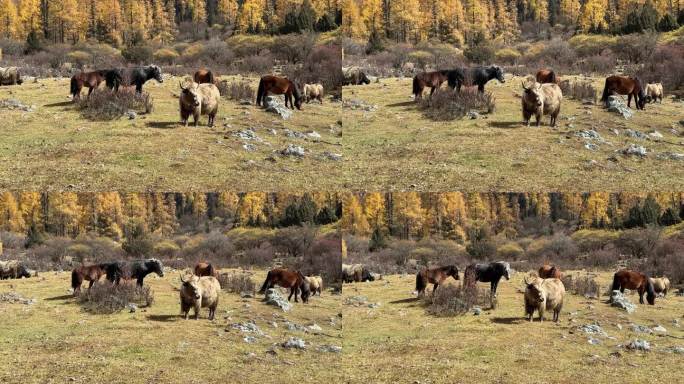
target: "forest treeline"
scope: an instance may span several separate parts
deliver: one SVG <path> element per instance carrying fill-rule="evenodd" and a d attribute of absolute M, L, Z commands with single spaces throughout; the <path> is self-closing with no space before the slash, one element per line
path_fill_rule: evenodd
<path fill-rule="evenodd" d="M 684 217 L 684 193 L 651 193 L 647 194 L 594 192 L 590 193 L 432 193 L 406 192 L 402 193 L 376 193 L 348 194 L 343 197 L 342 227 L 348 234 L 364 236 L 392 236 L 403 239 L 419 239 L 437 235 L 463 243 L 478 232 L 470 230 L 486 227 L 494 233 L 511 239 L 517 237 L 520 228 L 538 223 L 541 227 L 553 223 L 572 229 L 597 228 L 614 230 L 655 225 L 669 226 L 680 223 Z"/>
<path fill-rule="evenodd" d="M 72 193 L 2 192 L 0 196 L 0 231 L 26 234 L 29 241 L 34 237 L 43 234 L 74 238 L 80 235 L 92 233 L 119 241 L 128 236 L 129 232 L 143 229 L 147 232 L 168 236 L 172 235 L 179 229 L 188 228 L 201 230 L 216 221 L 220 224 L 235 227 L 261 227 L 270 228 L 303 225 L 329 224 L 337 221 L 341 210 L 341 202 L 335 193 L 307 193 L 300 195 L 262 192 L 240 193 L 223 192 L 217 193 L 122 193 L 115 192 L 99 193 Z"/>
<path fill-rule="evenodd" d="M 684 22 L 684 3 L 679 0 L 388 0 L 342 0 L 342 32 L 349 37 L 368 40 L 374 48 L 383 38 L 398 42 L 409 42 L 416 43 L 427 40 L 437 40 L 458 44 L 476 44 L 485 39 L 499 39 L 504 43 L 515 41 L 525 30 L 530 35 L 538 34 L 552 26 L 562 26 L 570 30 L 588 33 L 631 33 L 651 30 L 668 31 L 675 29 Z"/>
<path fill-rule="evenodd" d="M 339 0 L 0 0 L 0 37 L 28 41 L 30 45 L 45 41 L 53 43 L 77 43 L 87 39 L 93 39 L 117 46 L 138 44 L 148 40 L 163 44 L 174 41 L 180 31 L 187 29 L 208 33 L 207 27 L 228 30 L 232 33 L 266 33 L 270 34 L 315 31 L 323 32 L 335 29 L 341 20 Z"/>

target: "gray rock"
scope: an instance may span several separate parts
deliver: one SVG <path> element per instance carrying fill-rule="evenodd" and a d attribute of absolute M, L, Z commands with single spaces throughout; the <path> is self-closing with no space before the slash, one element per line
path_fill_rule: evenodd
<path fill-rule="evenodd" d="M 672 353 L 680 354 L 684 354 L 684 347 L 672 347 L 671 349 Z"/>
<path fill-rule="evenodd" d="M 680 160 L 678 161 L 684 160 L 684 153 L 666 152 L 664 152 L 657 155 L 657 158 L 663 160 Z"/>
<path fill-rule="evenodd" d="M 592 345 L 596 345 L 600 344 L 600 340 L 593 338 L 589 338 L 588 341 L 588 343 Z"/>
<path fill-rule="evenodd" d="M 612 290 L 610 300 L 611 306 L 624 310 L 628 313 L 633 313 L 636 309 L 636 305 L 632 303 L 618 290 Z"/>
<path fill-rule="evenodd" d="M 596 151 L 600 149 L 601 148 L 597 145 L 593 143 L 585 143 L 584 147 L 589 150 L 594 151 Z"/>
<path fill-rule="evenodd" d="M 137 311 L 138 307 L 135 303 L 129 303 L 127 307 L 130 313 L 135 313 Z"/>
<path fill-rule="evenodd" d="M 318 325 L 315 323 L 312 324 L 307 327 L 307 328 L 312 331 L 322 331 L 322 328 Z"/>
<path fill-rule="evenodd" d="M 252 344 L 250 343 L 254 343 L 258 340 L 255 337 L 251 336 L 245 336 L 243 339 L 244 342 L 247 343 Z"/>
<path fill-rule="evenodd" d="M 287 137 L 294 138 L 305 139 L 307 136 L 304 134 L 300 132 L 294 131 L 289 129 L 285 129 L 284 131 Z"/>
<path fill-rule="evenodd" d="M 347 305 L 359 306 L 360 305 L 366 305 L 368 300 L 367 297 L 363 296 L 353 296 L 345 298 L 344 303 Z"/>
<path fill-rule="evenodd" d="M 378 303 L 370 303 L 369 305 L 368 303 L 368 308 L 375 309 L 380 307 L 380 304 Z"/>
<path fill-rule="evenodd" d="M 625 103 L 619 96 L 612 95 L 608 97 L 607 103 L 608 107 L 608 111 L 617 113 L 624 117 L 625 119 L 629 119 L 633 116 L 633 112 Z"/>
<path fill-rule="evenodd" d="M 287 156 L 304 157 L 305 155 L 305 150 L 301 146 L 297 146 L 289 143 L 288 147 L 280 151 L 281 155 Z"/>
<path fill-rule="evenodd" d="M 239 294 L 241 298 L 253 298 L 254 296 L 255 295 L 251 292 L 240 292 L 240 294 Z"/>
<path fill-rule="evenodd" d="M 248 152 L 253 152 L 257 150 L 257 147 L 253 144 L 246 143 L 244 144 L 243 145 L 243 149 L 247 151 Z"/>
<path fill-rule="evenodd" d="M 476 119 L 480 118 L 480 114 L 478 112 L 474 111 L 470 110 L 472 111 L 468 111 L 466 115 L 469 119 Z"/>
<path fill-rule="evenodd" d="M 661 333 L 665 333 L 667 332 L 666 328 L 665 328 L 661 325 L 657 325 L 657 326 L 652 328 L 652 331 Z"/>
<path fill-rule="evenodd" d="M 608 335 L 607 334 L 599 325 L 595 324 L 587 324 L 579 327 L 580 330 L 588 334 L 601 336 L 603 337 L 607 337 Z"/>
<path fill-rule="evenodd" d="M 481 308 L 476 306 L 472 308 L 473 312 L 473 315 L 477 316 L 481 315 L 482 311 L 482 309 Z"/>
<path fill-rule="evenodd" d="M 323 151 L 323 156 L 328 159 L 334 161 L 342 161 L 343 157 L 343 155 L 341 154 L 325 151 L 324 153 Z"/>
<path fill-rule="evenodd" d="M 321 345 L 318 349 L 319 351 L 324 352 L 336 353 L 340 353 L 342 352 L 342 348 L 341 346 L 329 345 Z"/>
<path fill-rule="evenodd" d="M 263 141 L 256 133 L 253 129 L 244 129 L 233 133 L 232 136 L 236 137 L 243 140 L 251 140 L 259 142 Z"/>
<path fill-rule="evenodd" d="M 657 131 L 653 131 L 648 134 L 650 138 L 657 140 L 659 140 L 663 138 L 663 135 Z"/>
<path fill-rule="evenodd" d="M 318 133 L 315 131 L 310 131 L 312 132 L 307 132 L 306 135 L 307 136 L 310 138 L 315 139 L 321 139 L 322 136 Z"/>
<path fill-rule="evenodd" d="M 238 330 L 244 333 L 252 333 L 258 335 L 264 335 L 263 331 L 252 321 L 246 321 L 248 322 L 239 323 L 235 323 L 231 324 L 231 328 Z"/>
<path fill-rule="evenodd" d="M 286 348 L 287 349 L 306 349 L 306 345 L 305 341 L 299 338 L 290 337 L 286 342 L 282 343 L 282 347 Z"/>
<path fill-rule="evenodd" d="M 630 137 L 640 139 L 647 139 L 650 137 L 646 134 L 629 128 L 624 130 L 625 134 Z"/>
<path fill-rule="evenodd" d="M 643 333 L 650 334 L 654 332 L 648 327 L 642 325 L 632 324 L 631 327 L 632 331 L 636 332 L 637 333 Z"/>
<path fill-rule="evenodd" d="M 20 101 L 16 99 L 4 99 L 0 101 L 0 108 L 12 110 L 18 110 L 26 112 L 32 112 L 37 108 L 34 106 L 29 106 L 24 104 Z"/>
<path fill-rule="evenodd" d="M 291 310 L 292 306 L 280 293 L 277 289 L 272 288 L 267 290 L 265 296 L 265 300 L 266 304 L 275 306 L 287 312 L 287 311 Z"/>
<path fill-rule="evenodd" d="M 639 145 L 631 144 L 627 148 L 620 150 L 619 151 L 623 154 L 629 156 L 633 155 L 641 157 L 645 157 L 647 155 L 647 151 L 645 147 Z"/>
<path fill-rule="evenodd" d="M 625 346 L 627 349 L 632 350 L 636 350 L 649 351 L 651 347 L 650 348 L 650 344 L 648 341 L 644 340 L 635 339 Z"/>
<path fill-rule="evenodd" d="M 590 130 L 581 130 L 575 133 L 575 136 L 586 139 L 592 140 L 596 140 L 600 142 L 604 141 L 603 137 L 596 131 L 592 129 Z"/>
<path fill-rule="evenodd" d="M 285 106 L 281 99 L 273 96 L 266 96 L 265 101 L 266 111 L 273 113 L 278 114 L 282 119 L 287 120 L 291 118 L 293 112 Z"/>
<path fill-rule="evenodd" d="M 134 111 L 130 110 L 126 112 L 125 115 L 129 120 L 133 120 L 137 118 L 137 113 Z"/>

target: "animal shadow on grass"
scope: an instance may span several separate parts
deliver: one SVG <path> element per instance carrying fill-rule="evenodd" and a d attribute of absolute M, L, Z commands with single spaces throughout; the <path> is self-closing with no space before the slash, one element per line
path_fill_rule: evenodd
<path fill-rule="evenodd" d="M 44 300 L 48 301 L 52 301 L 67 300 L 74 298 L 74 296 L 70 294 L 66 294 L 68 295 L 64 295 L 47 298 Z"/>
<path fill-rule="evenodd" d="M 502 128 L 506 129 L 517 128 L 521 128 L 525 126 L 521 121 L 493 121 L 489 123 L 489 125 L 494 128 Z M 531 124 L 535 124 L 537 123 L 533 123 Z"/>
<path fill-rule="evenodd" d="M 388 303 L 393 304 L 404 304 L 413 303 L 417 303 L 421 300 L 417 297 L 412 297 L 414 298 L 398 299 L 400 300 L 391 301 Z"/>
<path fill-rule="evenodd" d="M 45 105 L 45 107 L 65 107 L 74 105 L 74 102 L 72 101 L 63 101 L 65 102 L 60 102 L 48 104 Z"/>
<path fill-rule="evenodd" d="M 175 122 L 148 122 L 146 123 L 147 127 L 151 128 L 162 129 L 168 129 L 177 128 L 181 126 L 180 122 L 173 121 Z"/>
<path fill-rule="evenodd" d="M 520 324 L 524 322 L 526 320 L 521 317 L 493 317 L 492 319 L 491 317 L 491 322 L 499 324 Z"/>
<path fill-rule="evenodd" d="M 151 321 L 166 322 L 173 322 L 178 321 L 181 317 L 181 316 L 177 314 L 173 315 L 167 315 L 169 314 L 165 315 L 151 315 L 147 316 L 147 319 Z"/>
<path fill-rule="evenodd" d="M 405 107 L 414 106 L 416 105 L 415 101 L 406 101 L 404 102 L 395 103 L 391 104 L 388 104 L 387 107 Z"/>

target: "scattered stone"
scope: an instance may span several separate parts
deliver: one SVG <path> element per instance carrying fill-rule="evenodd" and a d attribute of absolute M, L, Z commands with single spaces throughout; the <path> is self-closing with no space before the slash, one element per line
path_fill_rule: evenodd
<path fill-rule="evenodd" d="M 251 292 L 240 292 L 240 294 L 239 294 L 241 298 L 253 298 L 254 296 L 255 295 Z"/>
<path fill-rule="evenodd" d="M 321 345 L 318 349 L 319 351 L 324 352 L 336 353 L 340 353 L 342 352 L 342 348 L 341 346 L 329 345 Z"/>
<path fill-rule="evenodd" d="M 281 99 L 273 96 L 266 96 L 265 101 L 265 111 L 278 114 L 282 119 L 287 120 L 291 117 L 293 112 L 285 106 Z"/>
<path fill-rule="evenodd" d="M 306 135 L 300 132 L 294 131 L 289 129 L 285 129 L 284 131 L 287 137 L 294 138 L 305 139 L 306 137 Z"/>
<path fill-rule="evenodd" d="M 6 292 L 4 293 L 0 293 L 0 302 L 6 302 L 12 304 L 18 303 L 19 304 L 32 305 L 36 303 L 36 299 L 28 299 L 24 297 L 16 292 Z"/>
<path fill-rule="evenodd" d="M 594 151 L 600 150 L 598 149 L 601 148 L 597 145 L 593 143 L 585 143 L 584 147 L 589 150 Z"/>
<path fill-rule="evenodd" d="M 18 110 L 26 112 L 32 112 L 37 108 L 34 106 L 28 106 L 24 104 L 20 101 L 16 99 L 2 99 L 0 102 L 0 108 L 12 110 Z"/>
<path fill-rule="evenodd" d="M 232 136 L 236 137 L 243 140 L 251 140 L 259 142 L 260 142 L 264 141 L 258 136 L 254 130 L 250 128 L 250 129 L 239 130 L 239 131 L 233 133 Z"/>
<path fill-rule="evenodd" d="M 258 335 L 264 335 L 263 331 L 252 321 L 246 321 L 248 322 L 239 323 L 235 323 L 231 324 L 231 328 L 238 330 L 245 333 L 252 333 Z"/>
<path fill-rule="evenodd" d="M 134 111 L 130 110 L 126 112 L 125 115 L 129 120 L 133 120 L 137 118 L 137 113 Z"/>
<path fill-rule="evenodd" d="M 663 160 L 684 160 L 684 153 L 666 152 L 664 152 L 657 155 L 657 158 Z"/>
<path fill-rule="evenodd" d="M 257 147 L 253 144 L 246 143 L 244 144 L 243 145 L 243 149 L 244 149 L 248 152 L 253 152 L 257 150 Z"/>
<path fill-rule="evenodd" d="M 137 311 L 138 307 L 135 303 L 129 303 L 127 307 L 128 308 L 130 313 L 135 313 Z"/>
<path fill-rule="evenodd" d="M 643 139 L 645 140 L 649 138 L 649 136 L 639 131 L 638 131 L 631 129 L 625 129 L 625 134 L 630 137 L 639 139 Z"/>
<path fill-rule="evenodd" d="M 378 105 L 371 105 L 367 104 L 363 101 L 358 99 L 352 99 L 350 100 L 343 100 L 342 102 L 343 108 L 348 108 L 354 110 L 362 110 L 368 112 L 373 112 L 378 109 Z"/>
<path fill-rule="evenodd" d="M 620 150 L 619 151 L 623 154 L 628 156 L 635 155 L 640 157 L 644 157 L 647 155 L 647 151 L 645 147 L 639 145 L 631 144 L 627 148 Z"/>
<path fill-rule="evenodd" d="M 626 105 L 623 99 L 618 96 L 612 95 L 608 97 L 607 103 L 609 112 L 614 112 L 619 114 L 626 119 L 632 118 L 633 114 L 632 110 Z"/>
<path fill-rule="evenodd" d="M 251 336 L 245 336 L 243 339 L 244 342 L 247 343 L 251 344 L 256 342 L 258 340 L 255 337 Z"/>
<path fill-rule="evenodd" d="M 239 101 L 239 105 L 246 106 L 253 104 L 251 100 L 243 99 Z"/>
<path fill-rule="evenodd" d="M 285 156 L 305 157 L 305 150 L 301 146 L 297 146 L 292 144 L 289 144 L 287 148 L 286 148 L 279 152 Z"/>
<path fill-rule="evenodd" d="M 661 325 L 657 325 L 657 326 L 652 328 L 652 331 L 661 333 L 665 333 L 667 332 L 666 328 L 665 328 Z"/>
<path fill-rule="evenodd" d="M 650 344 L 648 341 L 644 340 L 635 339 L 625 346 L 627 349 L 632 350 L 636 350 L 649 351 L 650 349 Z"/>
<path fill-rule="evenodd" d="M 643 333 L 650 334 L 654 332 L 648 327 L 640 325 L 634 324 L 632 324 L 631 327 L 632 331 L 636 332 L 637 333 Z"/>
<path fill-rule="evenodd" d="M 670 349 L 672 353 L 680 354 L 684 354 L 684 347 L 673 347 Z"/>
<path fill-rule="evenodd" d="M 359 306 L 366 305 L 367 305 L 368 298 L 364 296 L 352 296 L 351 297 L 347 297 L 344 301 L 345 305 Z"/>
<path fill-rule="evenodd" d="M 315 131 L 310 131 L 312 132 L 307 132 L 306 135 L 307 136 L 310 138 L 315 139 L 321 139 L 322 136 L 318 133 Z"/>
<path fill-rule="evenodd" d="M 289 349 L 295 348 L 296 349 L 306 349 L 306 345 L 305 341 L 299 338 L 290 337 L 286 342 L 282 343 L 282 347 Z"/>
<path fill-rule="evenodd" d="M 307 327 L 307 328 L 312 331 L 322 331 L 322 328 L 318 325 L 315 323 L 312 324 Z"/>
<path fill-rule="evenodd" d="M 380 307 L 380 304 L 378 303 L 370 303 L 369 305 L 368 303 L 368 308 L 375 309 Z"/>
<path fill-rule="evenodd" d="M 575 136 L 585 139 L 592 140 L 596 140 L 600 142 L 604 142 L 603 138 L 598 132 L 593 129 L 589 130 L 581 130 L 575 133 Z"/>
<path fill-rule="evenodd" d="M 481 315 L 482 311 L 482 309 L 481 308 L 476 306 L 472 308 L 473 312 L 473 315 L 477 316 Z"/>
<path fill-rule="evenodd" d="M 286 312 L 291 310 L 292 306 L 280 293 L 277 289 L 271 288 L 266 291 L 265 298 L 264 300 L 266 304 L 276 306 Z"/>
<path fill-rule="evenodd" d="M 480 118 L 480 114 L 478 112 L 474 111 L 470 110 L 472 111 L 468 111 L 466 115 L 469 119 L 476 119 Z"/>
<path fill-rule="evenodd" d="M 343 155 L 341 154 L 325 151 L 324 153 L 323 151 L 323 156 L 328 159 L 334 161 L 342 161 L 343 157 Z"/>
<path fill-rule="evenodd" d="M 657 131 L 653 131 L 648 134 L 650 138 L 657 140 L 659 140 L 663 138 L 664 136 L 660 133 Z"/>
<path fill-rule="evenodd" d="M 636 305 L 632 303 L 618 290 L 612 290 L 610 300 L 612 306 L 624 310 L 629 314 L 633 313 L 636 309 Z"/>
<path fill-rule="evenodd" d="M 608 335 L 607 334 L 599 325 L 595 324 L 587 324 L 579 327 L 579 331 L 580 330 L 588 334 L 594 335 L 598 335 L 603 337 L 607 337 Z"/>
<path fill-rule="evenodd" d="M 589 338 L 588 341 L 588 343 L 592 345 L 596 345 L 600 344 L 600 340 L 593 338 Z"/>
<path fill-rule="evenodd" d="M 619 136 L 619 134 L 620 134 L 618 130 L 614 128 L 610 129 L 610 132 L 614 134 L 615 136 Z"/>

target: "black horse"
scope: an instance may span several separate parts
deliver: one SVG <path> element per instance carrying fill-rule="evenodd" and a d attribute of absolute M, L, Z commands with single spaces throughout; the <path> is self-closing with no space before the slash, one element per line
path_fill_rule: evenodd
<path fill-rule="evenodd" d="M 470 276 L 475 276 L 477 281 L 482 282 L 491 282 L 491 291 L 492 297 L 496 297 L 496 290 L 501 277 L 505 277 L 509 281 L 511 273 L 510 264 L 507 262 L 498 261 L 500 262 L 494 262 L 487 264 L 472 264 L 467 267 L 464 274 L 464 278 L 466 285 L 468 285 Z"/>
<path fill-rule="evenodd" d="M 129 279 L 136 279 L 138 287 L 142 287 L 144 279 L 147 275 L 154 272 L 161 277 L 164 276 L 162 263 L 158 259 L 137 260 L 128 262 L 120 261 L 103 264 L 106 274 L 107 280 L 118 285 L 122 278 Z"/>
<path fill-rule="evenodd" d="M 160 67 L 153 65 L 143 67 L 117 69 L 106 71 L 105 77 L 107 87 L 117 92 L 118 92 L 120 86 L 131 86 L 135 85 L 137 93 L 142 93 L 143 85 L 148 81 L 153 79 L 161 83 L 163 83 L 162 73 Z"/>
<path fill-rule="evenodd" d="M 460 68 L 448 71 L 447 78 L 449 87 L 460 92 L 461 87 L 464 85 L 477 85 L 479 93 L 483 93 L 486 83 L 493 79 L 497 79 L 500 83 L 505 83 L 503 70 L 498 66 L 493 65 L 488 67 Z"/>
<path fill-rule="evenodd" d="M 343 75 L 343 81 L 342 86 L 350 85 L 355 85 L 370 84 L 371 82 L 370 78 L 362 71 L 358 69 L 351 69 L 344 72 Z"/>

